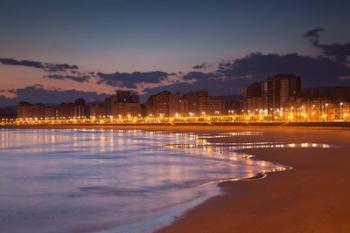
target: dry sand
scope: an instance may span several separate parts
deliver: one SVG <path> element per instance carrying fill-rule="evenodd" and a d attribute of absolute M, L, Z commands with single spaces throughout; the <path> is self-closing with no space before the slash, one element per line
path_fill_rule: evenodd
<path fill-rule="evenodd" d="M 258 131 L 265 131 L 263 136 L 238 137 L 214 139 L 221 142 L 252 141 L 280 141 L 294 143 L 328 143 L 338 146 L 326 149 L 320 148 L 250 149 L 246 152 L 256 155 L 256 159 L 275 161 L 295 168 L 292 170 L 270 174 L 265 179 L 222 183 L 221 186 L 224 194 L 212 198 L 191 210 L 173 224 L 158 231 L 157 233 L 297 233 L 350 233 L 350 134 L 349 130 L 295 129 L 257 128 Z"/>

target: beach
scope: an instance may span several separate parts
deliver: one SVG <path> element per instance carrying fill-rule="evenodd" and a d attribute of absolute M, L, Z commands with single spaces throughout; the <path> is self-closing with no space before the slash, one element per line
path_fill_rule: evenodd
<path fill-rule="evenodd" d="M 257 131 L 263 131 L 264 135 L 252 137 L 236 137 L 215 139 L 216 142 L 258 141 L 262 139 L 266 141 L 284 141 L 296 143 L 323 143 L 334 145 L 329 148 L 288 148 L 262 149 L 251 149 L 245 151 L 256 156 L 256 159 L 274 161 L 294 168 L 291 170 L 270 174 L 264 179 L 221 183 L 222 195 L 214 197 L 204 203 L 189 211 L 182 217 L 178 219 L 171 225 L 161 229 L 156 233 L 231 233 L 235 232 L 242 233 L 273 233 L 277 232 L 292 233 L 311 233 L 350 232 L 350 204 L 349 200 L 350 192 L 349 184 L 350 180 L 349 170 L 350 160 L 350 131 L 345 129 L 306 129 L 302 128 L 284 129 L 269 128 L 264 129 L 258 127 Z"/>
<path fill-rule="evenodd" d="M 220 183 L 221 194 L 213 197 L 201 204 L 189 210 L 182 216 L 176 216 L 173 223 L 156 231 L 156 233 L 245 233 L 282 233 L 328 233 L 332 232 L 343 233 L 350 233 L 350 204 L 349 200 L 350 192 L 349 186 L 350 182 L 349 168 L 350 162 L 350 128 L 262 126 L 128 126 L 71 126 L 67 125 L 50 127 L 46 126 L 36 126 L 36 128 L 71 128 L 145 130 L 157 130 L 179 132 L 213 133 L 246 131 L 263 133 L 257 135 L 210 138 L 208 142 L 219 143 L 276 142 L 288 143 L 292 146 L 281 148 L 257 148 L 243 149 L 245 153 L 253 155 L 256 160 L 272 161 L 293 168 L 286 171 L 270 173 L 264 179 L 252 179 Z M 325 147 L 293 147 L 293 143 L 307 145 L 320 144 Z"/>

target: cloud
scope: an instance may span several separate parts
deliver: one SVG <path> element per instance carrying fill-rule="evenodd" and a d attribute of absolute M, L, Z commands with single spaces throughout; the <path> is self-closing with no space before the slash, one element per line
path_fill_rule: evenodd
<path fill-rule="evenodd" d="M 302 82 L 304 86 L 310 86 L 343 85 L 350 84 L 344 80 L 339 80 L 339 77 L 350 75 L 350 68 L 343 64 L 336 62 L 333 60 L 326 57 L 316 57 L 304 56 L 297 54 L 288 54 L 284 55 L 274 54 L 269 54 L 253 53 L 243 58 L 234 60 L 231 62 L 225 62 L 220 64 L 217 72 L 227 80 L 238 80 L 251 82 L 263 79 L 268 76 L 280 73 L 292 73 L 302 77 Z"/>
<path fill-rule="evenodd" d="M 0 58 L 0 63 L 4 65 L 23 66 L 35 68 L 44 70 L 48 72 L 56 72 L 70 70 L 74 70 L 78 69 L 78 66 L 74 65 L 64 64 L 59 64 L 45 63 L 37 61 L 25 60 L 19 60 L 8 58 Z"/>
<path fill-rule="evenodd" d="M 0 90 L 0 96 L 4 97 L 9 99 L 17 97 L 16 96 L 16 95 L 13 90 Z"/>
<path fill-rule="evenodd" d="M 350 80 L 350 75 L 348 76 L 342 76 L 337 79 L 341 80 Z"/>
<path fill-rule="evenodd" d="M 123 86 L 127 88 L 135 88 L 137 83 L 143 82 L 148 83 L 156 83 L 160 82 L 164 79 L 171 75 L 175 75 L 173 73 L 169 73 L 160 71 L 154 71 L 150 72 L 136 72 L 128 73 L 124 72 L 120 73 L 121 72 L 109 73 L 104 73 L 100 72 L 95 75 L 99 78 L 98 79 L 97 83 L 99 84 L 103 83 L 112 86 Z"/>
<path fill-rule="evenodd" d="M 16 104 L 16 102 L 12 101 L 14 100 L 5 96 L 2 96 L 0 93 L 0 107 L 5 107 L 9 106 L 13 105 L 12 106 Z"/>
<path fill-rule="evenodd" d="M 78 98 L 83 98 L 89 102 L 100 101 L 104 99 L 107 95 L 103 94 L 99 94 L 95 92 L 89 92 L 73 90 L 51 89 L 45 89 L 41 84 L 37 84 L 22 88 L 10 90 L 0 90 L 0 105 L 4 106 L 15 105 L 20 101 L 26 101 L 36 103 L 47 103 L 52 104 L 64 102 L 71 102 Z M 4 96 L 1 96 L 1 92 L 6 92 L 4 91 L 13 93 L 12 99 Z"/>
<path fill-rule="evenodd" d="M 136 92 L 141 95 L 143 101 L 150 95 L 166 89 L 173 92 L 187 92 L 197 90 L 205 89 L 214 95 L 225 95 L 238 94 L 243 86 L 253 82 L 262 80 L 271 75 L 282 73 L 292 73 L 302 77 L 302 84 L 304 87 L 346 85 L 350 85 L 350 68 L 345 64 L 339 63 L 327 57 L 316 57 L 304 56 L 297 54 L 272 54 L 252 53 L 242 58 L 229 61 L 221 62 L 213 72 L 208 72 L 194 71 L 187 73 L 171 73 L 159 71 L 150 72 L 114 73 L 95 73 L 91 72 L 83 74 L 77 71 L 73 76 L 52 73 L 49 78 L 67 80 L 72 80 L 79 83 L 90 82 L 96 82 L 96 85 L 106 85 L 116 89 L 128 89 Z M 6 90 L 7 96 L 16 96 L 16 100 L 22 99 L 34 102 L 52 102 L 56 103 L 64 101 L 71 101 L 76 98 L 81 97 L 86 98 L 89 102 L 93 99 L 103 99 L 105 95 L 101 95 L 94 92 L 87 92 L 72 90 L 46 89 L 42 86 L 36 85 L 20 89 L 12 90 Z"/>
<path fill-rule="evenodd" d="M 315 28 L 317 29 L 313 29 L 308 31 L 304 34 L 304 38 L 306 38 L 314 40 L 319 40 L 320 36 L 319 33 L 323 31 L 325 31 L 325 29 L 321 28 Z"/>
<path fill-rule="evenodd" d="M 310 39 L 309 40 L 313 46 L 321 50 L 324 56 L 326 56 L 333 59 L 337 62 L 342 63 L 350 63 L 346 60 L 350 55 L 350 43 L 340 44 L 339 43 L 325 44 L 320 43 L 320 37 L 319 33 L 326 30 L 321 28 L 317 28 L 317 29 L 310 30 L 305 33 L 304 37 L 308 39 Z"/>
<path fill-rule="evenodd" d="M 227 80 L 223 79 L 221 75 L 215 72 L 205 73 L 206 72 L 193 71 L 185 74 L 181 74 L 181 82 L 175 82 L 165 88 L 160 86 L 147 90 L 147 95 L 154 94 L 163 90 L 166 89 L 173 92 L 179 92 L 183 93 L 198 90 L 209 90 L 211 94 L 216 95 L 228 95 L 234 93 L 240 93 L 241 85 L 249 83 L 248 81 L 235 79 Z"/>
<path fill-rule="evenodd" d="M 112 86 L 117 88 L 124 89 L 128 89 L 136 92 L 141 95 L 145 95 L 149 94 L 149 90 L 168 87 L 169 88 L 175 85 L 183 83 L 188 85 L 196 81 L 185 77 L 181 72 L 177 74 L 160 71 L 153 71 L 151 72 L 136 72 L 128 73 L 124 72 L 122 73 L 118 72 L 112 73 L 100 73 L 102 72 L 96 74 L 97 80 L 97 84 L 104 84 Z"/>
<path fill-rule="evenodd" d="M 83 75 L 77 76 L 69 75 L 53 74 L 49 74 L 51 75 L 47 75 L 43 77 L 48 79 L 65 80 L 70 80 L 81 83 L 87 82 L 89 81 L 91 77 L 88 75 Z"/>
<path fill-rule="evenodd" d="M 335 43 L 331 44 L 327 44 L 329 45 L 321 44 L 316 45 L 316 47 L 320 48 L 323 52 L 324 55 L 334 58 L 337 62 L 341 62 L 343 63 L 347 62 L 347 57 L 350 56 L 350 43 L 344 44 L 338 44 Z"/>
<path fill-rule="evenodd" d="M 166 87 L 171 88 L 175 85 L 182 84 L 192 84 L 198 80 L 187 78 L 181 75 L 171 74 L 173 75 L 169 75 L 165 78 L 161 78 L 159 82 L 142 82 L 134 83 L 135 87 L 134 92 L 135 90 L 138 94 L 143 95 L 147 94 L 147 91 L 151 89 L 164 88 Z"/>
<path fill-rule="evenodd" d="M 211 65 L 207 63 L 201 63 L 201 64 L 193 66 L 192 69 L 198 70 L 199 69 L 205 69 L 211 67 Z"/>
<path fill-rule="evenodd" d="M 303 87 L 341 86 L 350 85 L 350 67 L 347 61 L 350 53 L 350 43 L 342 44 L 320 44 L 320 34 L 325 29 L 317 28 L 304 33 L 304 37 L 310 41 L 312 46 L 321 50 L 322 56 L 315 57 L 302 55 L 294 53 L 287 54 L 261 53 L 252 53 L 238 59 L 228 60 L 219 63 L 216 67 L 207 63 L 202 63 L 193 67 L 193 71 L 186 73 L 181 72 L 173 73 L 162 71 L 140 72 L 116 72 L 112 73 L 96 72 L 81 72 L 77 66 L 65 64 L 55 64 L 25 60 L 20 60 L 0 58 L 0 63 L 7 65 L 14 65 L 32 67 L 44 70 L 43 78 L 55 80 L 74 81 L 67 85 L 84 90 L 88 88 L 95 90 L 110 92 L 115 89 L 126 89 L 134 91 L 141 95 L 143 101 L 150 95 L 165 90 L 176 92 L 187 92 L 196 90 L 207 89 L 212 95 L 227 95 L 238 94 L 243 86 L 253 82 L 262 80 L 271 75 L 282 73 L 287 73 L 295 74 L 301 77 Z M 50 102 L 55 103 L 71 101 L 79 97 L 85 98 L 89 101 L 96 99 L 103 99 L 105 95 L 89 92 L 74 90 L 46 89 L 38 84 L 32 86 L 10 90 L 0 90 L 0 104 L 21 100 L 27 100 L 31 102 Z M 55 86 L 58 82 L 50 82 Z M 204 69 L 211 67 L 210 71 Z M 48 82 L 43 80 L 43 84 Z"/>

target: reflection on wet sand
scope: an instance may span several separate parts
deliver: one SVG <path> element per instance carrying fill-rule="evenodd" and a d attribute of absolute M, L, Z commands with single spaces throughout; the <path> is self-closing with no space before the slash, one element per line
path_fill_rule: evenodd
<path fill-rule="evenodd" d="M 0 204 L 1 208 L 0 219 L 7 219 L 0 224 L 0 232 L 54 232 L 91 232 L 111 228 L 116 232 L 130 233 L 149 232 L 167 222 L 187 208 L 219 192 L 214 185 L 223 180 L 235 180 L 251 178 L 273 171 L 289 169 L 282 165 L 270 162 L 251 160 L 252 155 L 242 151 L 243 149 L 260 148 L 328 147 L 329 145 L 313 143 L 301 143 L 295 144 L 279 142 L 231 143 L 210 143 L 210 138 L 243 136 L 248 137 L 262 134 L 253 132 L 236 132 L 219 134 L 171 133 L 134 130 L 66 129 L 0 129 Z"/>
<path fill-rule="evenodd" d="M 330 148 L 332 145 L 321 143 L 295 143 L 273 142 L 224 142 L 226 143 L 211 142 L 208 140 L 215 138 L 222 138 L 236 136 L 245 136 L 260 135 L 263 133 L 255 132 L 237 132 L 233 133 L 225 133 L 214 135 L 203 135 L 205 134 L 195 135 L 194 143 L 190 144 L 167 144 L 166 147 L 173 149 L 190 149 L 189 153 L 198 155 L 199 156 L 215 157 L 217 159 L 223 159 L 233 161 L 239 161 L 246 160 L 246 164 L 250 165 L 254 162 L 250 159 L 254 158 L 254 155 L 243 152 L 243 150 L 254 149 L 263 149 L 286 148 Z M 260 178 L 258 179 L 265 177 L 267 173 L 274 172 L 285 171 L 293 168 L 291 167 L 272 162 L 258 161 L 253 161 L 261 167 L 261 170 L 257 173 L 251 170 L 248 174 L 251 174 L 244 179 Z M 267 169 L 265 167 L 271 166 L 271 162 L 276 167 Z M 230 180 L 240 180 L 236 178 L 227 179 Z"/>

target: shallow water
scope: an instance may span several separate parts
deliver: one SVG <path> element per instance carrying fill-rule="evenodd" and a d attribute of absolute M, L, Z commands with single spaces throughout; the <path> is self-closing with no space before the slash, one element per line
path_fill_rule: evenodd
<path fill-rule="evenodd" d="M 212 137 L 244 135 L 248 136 L 254 133 L 247 132 L 213 135 L 199 135 L 191 133 L 176 133 L 110 130 L 69 130 L 47 129 L 0 129 L 0 232 L 12 233 L 33 232 L 37 233 L 86 232 L 130 233 L 149 232 L 167 223 L 190 207 L 217 193 L 216 182 L 229 179 L 241 179 L 251 177 L 262 171 L 268 171 L 285 168 L 280 165 L 268 162 L 250 160 L 248 155 L 237 151 L 248 146 L 264 146 L 277 147 L 291 145 L 280 143 L 230 144 L 226 147 L 222 145 L 208 143 L 206 139 Z"/>

